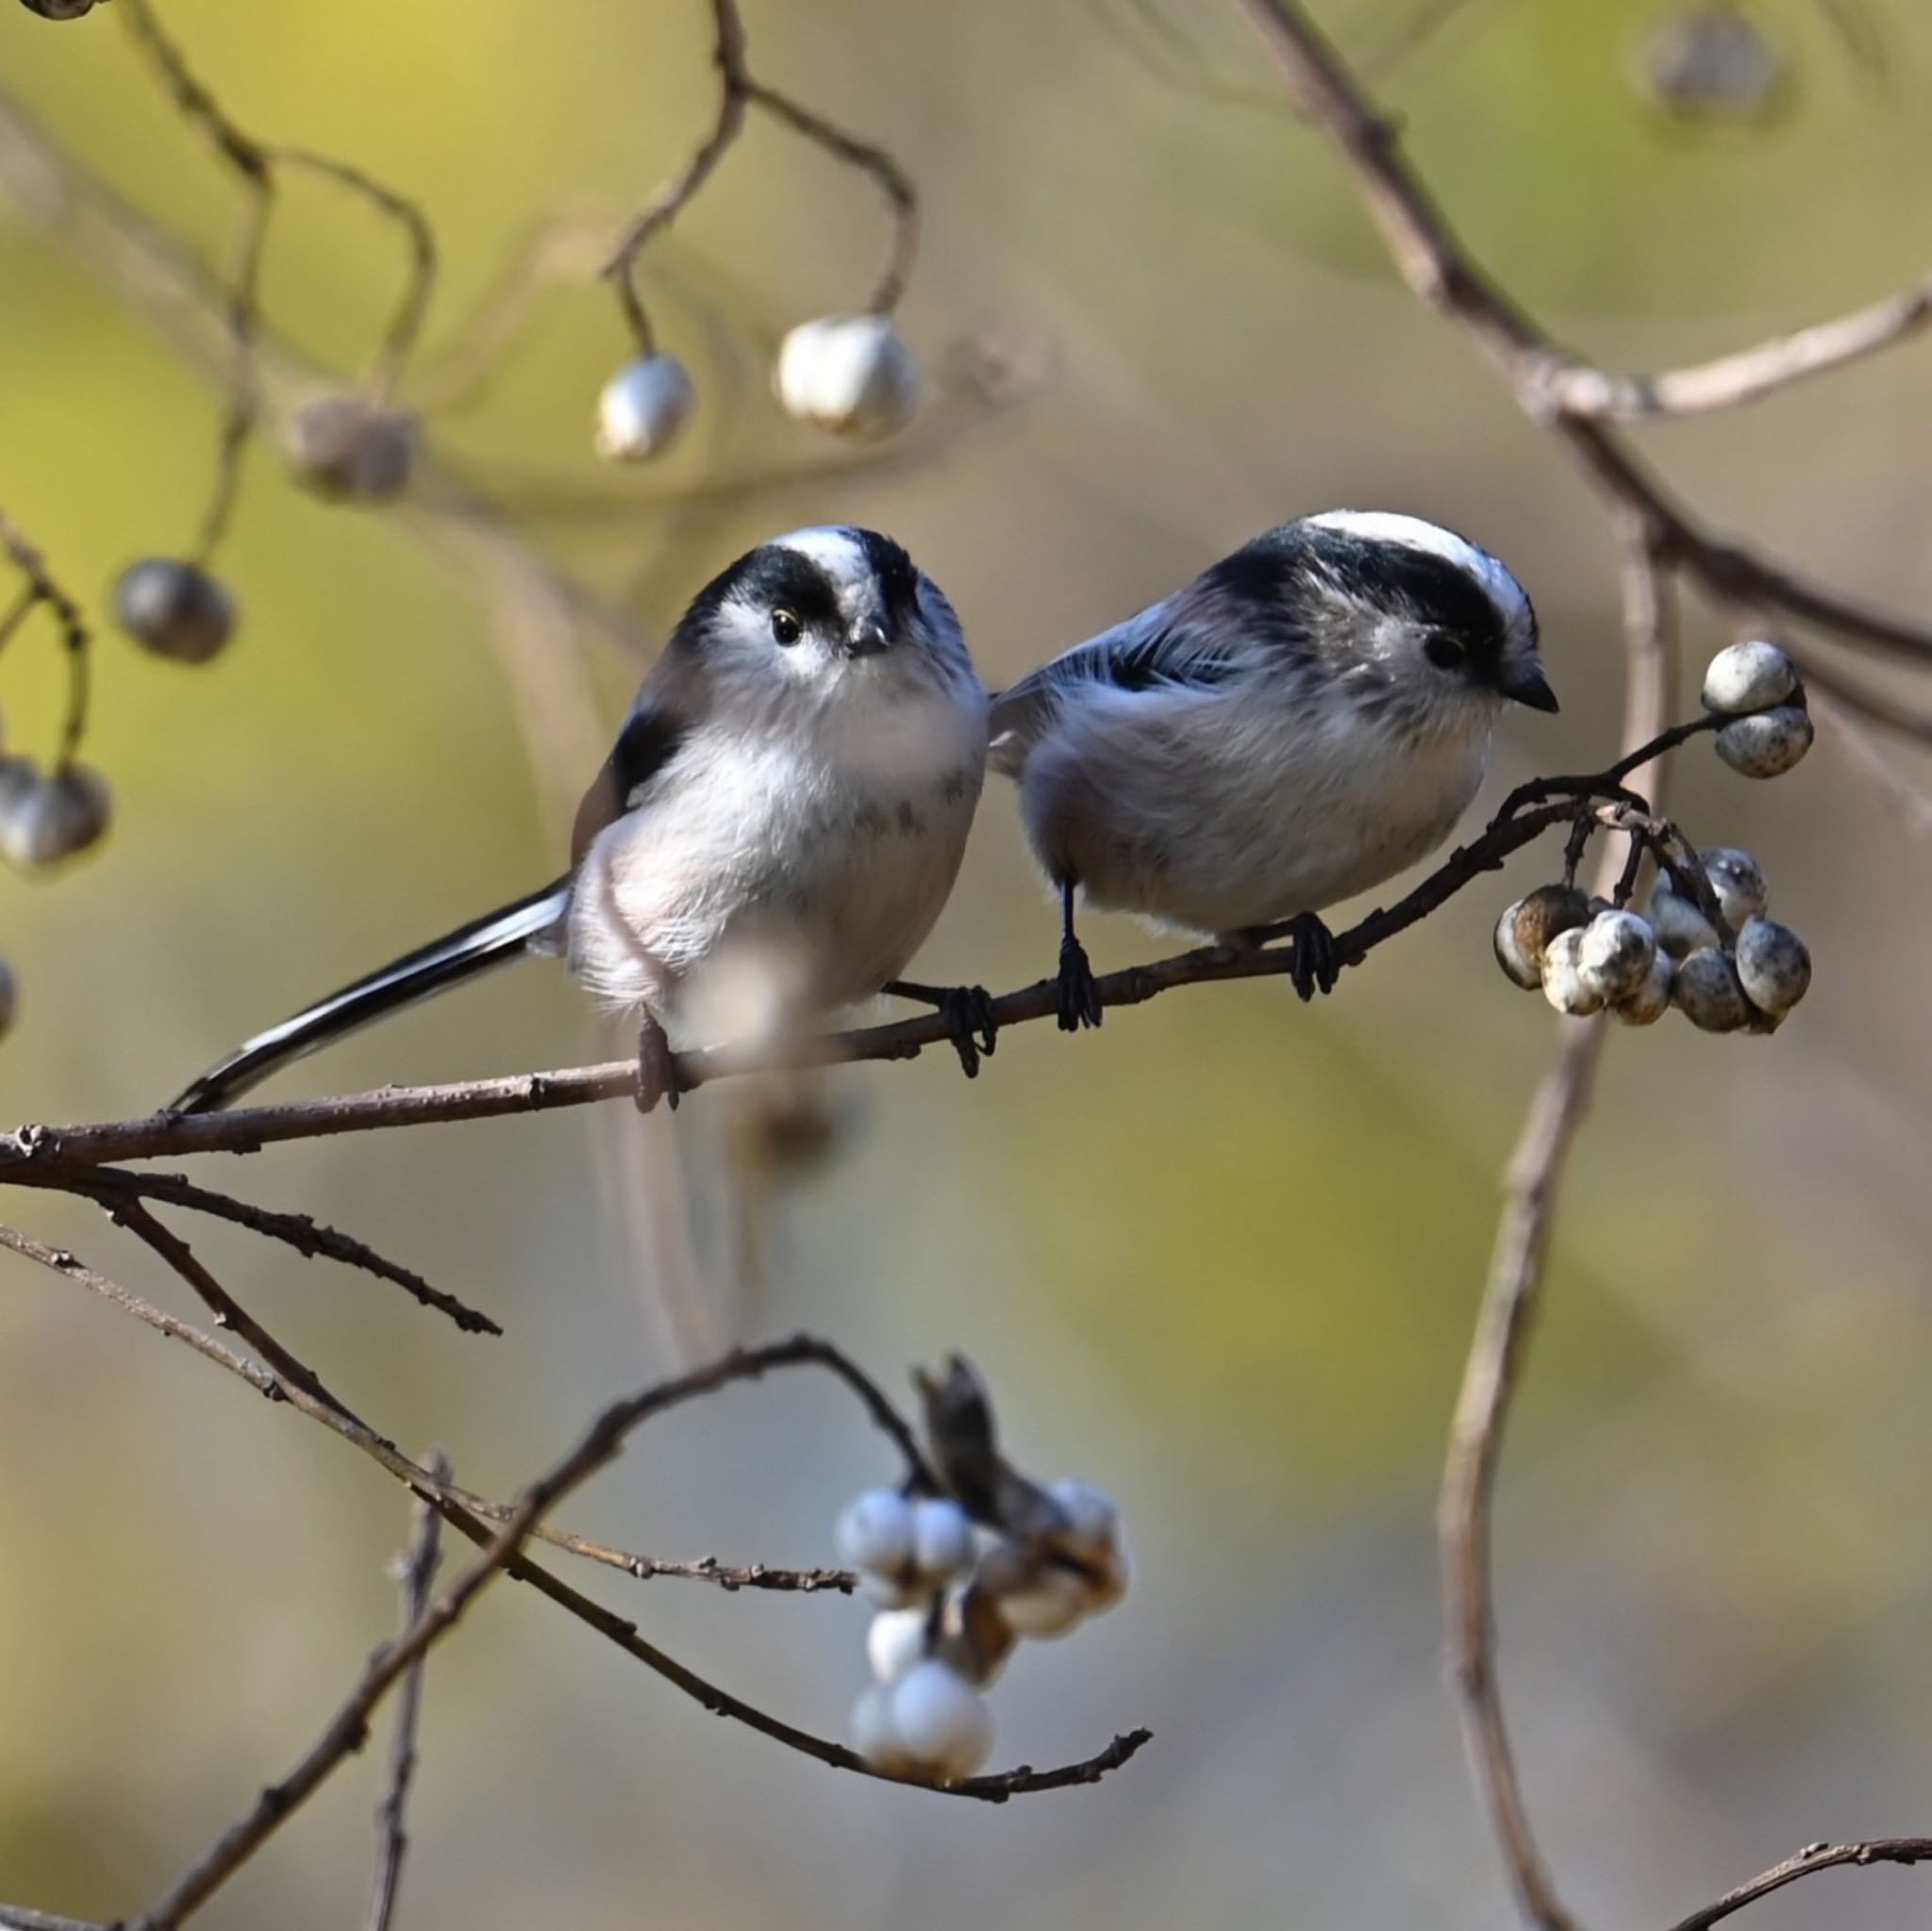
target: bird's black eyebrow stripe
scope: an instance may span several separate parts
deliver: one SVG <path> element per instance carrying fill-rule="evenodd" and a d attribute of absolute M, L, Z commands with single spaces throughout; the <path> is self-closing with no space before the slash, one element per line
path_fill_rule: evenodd
<path fill-rule="evenodd" d="M 778 544 L 766 544 L 740 558 L 697 593 L 674 634 L 669 647 L 687 653 L 703 653 L 718 612 L 728 601 L 747 602 L 766 610 L 781 608 L 791 609 L 808 626 L 839 627 L 842 624 L 834 586 L 818 564 L 803 553 Z"/>
<path fill-rule="evenodd" d="M 846 524 L 840 529 L 860 549 L 880 590 L 888 611 L 895 620 L 902 621 L 910 613 L 917 600 L 920 574 L 908 553 L 893 540 L 878 532 Z"/>
<path fill-rule="evenodd" d="M 636 792 L 670 761 L 685 736 L 682 726 L 664 710 L 653 708 L 635 711 L 626 721 L 612 750 L 580 804 L 573 827 L 571 853 L 574 867 L 601 831 L 631 808 Z"/>

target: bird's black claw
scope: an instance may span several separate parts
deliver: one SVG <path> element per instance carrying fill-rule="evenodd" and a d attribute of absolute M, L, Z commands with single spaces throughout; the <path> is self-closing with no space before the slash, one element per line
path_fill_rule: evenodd
<path fill-rule="evenodd" d="M 1060 950 L 1058 982 L 1058 1025 L 1062 1032 L 1074 1032 L 1084 1026 L 1096 1028 L 1102 1024 L 1103 1009 L 1098 988 L 1083 945 L 1070 934 L 1063 940 Z"/>
<path fill-rule="evenodd" d="M 679 1104 L 680 1089 L 676 1061 L 665 1032 L 656 1021 L 646 1017 L 640 1030 L 637 1086 L 633 1099 L 640 1114 L 649 1115 L 662 1099 L 674 1112 Z"/>
<path fill-rule="evenodd" d="M 951 1038 L 966 1078 L 976 1078 L 982 1057 L 991 1057 L 996 1049 L 998 1028 L 990 994 L 980 985 L 949 989 L 941 1010 L 951 1028 Z"/>
<path fill-rule="evenodd" d="M 1341 970 L 1334 935 L 1317 914 L 1303 912 L 1292 921 L 1293 957 L 1288 974 L 1296 992 L 1305 1003 L 1310 1001 L 1317 990 L 1324 994 L 1332 992 Z"/>

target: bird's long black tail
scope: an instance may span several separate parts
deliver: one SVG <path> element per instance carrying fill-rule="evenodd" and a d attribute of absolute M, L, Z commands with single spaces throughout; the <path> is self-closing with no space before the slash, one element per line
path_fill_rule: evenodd
<path fill-rule="evenodd" d="M 533 941 L 558 924 L 567 908 L 570 881 L 566 878 L 470 923 L 358 980 L 251 1040 L 205 1073 L 167 1107 L 171 1113 L 219 1111 L 283 1066 L 379 1019 L 524 954 Z"/>

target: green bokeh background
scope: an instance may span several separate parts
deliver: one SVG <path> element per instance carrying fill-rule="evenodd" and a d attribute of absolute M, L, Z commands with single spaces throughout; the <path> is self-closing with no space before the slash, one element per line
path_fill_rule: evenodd
<path fill-rule="evenodd" d="M 1279 985 L 1180 992 L 1072 1040 L 1017 1031 L 970 1088 L 942 1056 L 827 1082 L 838 1157 L 772 1204 L 762 1292 L 704 1294 L 706 1319 L 832 1332 L 895 1382 L 907 1363 L 964 1347 L 994 1382 L 1017 1454 L 1107 1483 L 1124 1507 L 1138 1583 L 1120 1613 L 1022 1656 L 995 1697 L 1002 1763 L 1080 1756 L 1145 1721 L 1157 1742 L 1100 1789 L 985 1810 L 826 1774 L 696 1707 L 507 1586 L 437 1655 L 402 1923 L 730 1926 L 1492 1926 L 1508 1911 L 1441 1684 L 1430 1508 L 1449 1409 L 1495 1217 L 1496 1177 L 1553 1026 L 1486 957 L 1503 885 L 1469 895 L 1353 975 L 1330 1004 L 1302 1010 Z M 1600 510 L 1551 445 L 1514 411 L 1464 343 L 1395 286 L 1329 150 L 1268 101 L 1272 80 L 1227 9 L 1172 8 L 1191 58 L 1257 97 L 1218 93 L 1127 1 L 749 8 L 759 70 L 891 146 L 920 180 L 925 241 L 905 323 L 934 358 L 963 329 L 1011 324 L 1050 345 L 1051 375 L 1024 405 L 929 458 L 691 507 L 663 489 L 811 458 L 764 397 L 761 360 L 776 334 L 863 294 L 880 218 L 869 189 L 768 127 L 754 125 L 652 272 L 668 341 L 697 370 L 706 415 L 626 508 L 585 422 L 624 338 L 605 292 L 559 290 L 475 405 L 427 424 L 437 452 L 657 636 L 703 579 L 762 534 L 808 520 L 891 529 L 949 589 L 990 683 L 1100 627 L 1281 516 L 1346 502 L 1428 514 L 1506 555 L 1541 611 L 1562 718 L 1512 724 L 1494 787 L 1602 760 L 1617 725 L 1613 551 Z M 1925 857 L 1871 793 L 1822 752 L 1787 784 L 1748 788 L 1702 756 L 1681 770 L 1681 815 L 1709 841 L 1745 842 L 1813 941 L 1819 988 L 1776 1041 L 1719 1041 L 1673 1024 L 1618 1040 L 1578 1156 L 1532 1371 L 1505 1468 L 1497 1548 L 1507 1682 L 1536 1814 L 1573 1901 L 1591 1923 L 1661 1923 L 1816 1837 L 1910 1831 L 1929 1779 Z M 0 1057 L 8 1119 L 114 1117 L 141 1110 L 216 1053 L 319 990 L 553 873 L 555 800 L 589 770 L 534 769 L 492 641 L 489 591 L 400 518 L 324 508 L 256 457 L 225 564 L 246 632 L 204 673 L 101 639 L 92 756 L 117 787 L 114 837 L 49 885 L 8 880 L 1 925 L 23 1018 Z M 0 1293 L 0 1897 L 102 1919 L 131 1911 L 295 1756 L 396 1611 L 384 1563 L 405 1528 L 402 1494 L 325 1434 L 42 1273 L 15 1263 Z M 1864 301 L 1924 270 L 1932 18 L 1876 0 L 1883 76 L 1861 70 L 1812 0 L 1750 8 L 1791 67 L 1784 111 L 1757 129 L 1667 125 L 1639 102 L 1629 58 L 1656 12 L 1624 0 L 1477 0 L 1382 83 L 1471 244 L 1527 306 L 1609 367 L 1691 358 Z M 199 1230 L 197 1244 L 362 1412 L 503 1493 L 674 1357 L 661 1316 L 664 1177 L 679 1162 L 701 1249 L 728 1273 L 729 1104 L 711 1094 L 649 1129 L 582 1115 L 291 1146 L 233 1170 L 250 1195 L 343 1224 L 491 1309 L 508 1333 L 465 1339 L 375 1283 Z M 709 109 L 705 8 L 670 0 L 173 0 L 166 17 L 229 108 L 273 138 L 342 155 L 431 212 L 446 322 L 535 220 L 565 198 L 636 203 L 680 158 Z M 126 559 L 184 541 L 200 512 L 218 401 L 201 375 L 78 264 L 0 205 L 0 501 L 96 608 Z M 1932 608 L 1931 362 L 1920 347 L 1733 415 L 1649 433 L 1645 445 L 1690 501 L 1798 563 L 1907 608 Z M 875 1439 L 824 1388 L 774 1383 L 656 1425 L 568 1518 L 658 1554 L 827 1560 L 842 1499 L 886 1471 Z M 0 16 L 0 86 L 190 249 L 218 258 L 234 185 L 157 97 L 104 7 L 66 28 Z M 863 1676 L 863 1612 L 575 1575 L 658 1641 L 790 1718 L 835 1732 Z M 581 1000 L 540 966 L 457 996 L 288 1078 L 289 1092 L 566 1064 L 599 1049 Z M 309 181 L 278 214 L 267 288 L 275 332 L 321 364 L 350 370 L 381 326 L 398 259 L 368 211 Z M 339 1926 L 361 1910 L 375 1754 L 351 1768 L 208 1910 L 210 1926 Z M 1023 857 L 1008 796 L 992 791 L 923 975 L 1014 985 L 1050 963 L 1053 913 Z M 1754 1915 L 1859 1931 L 1924 1912 L 1922 1878 L 1878 1872 L 1805 1888 Z M 59 666 L 31 632 L 0 665 L 8 735 L 24 747 L 53 730 Z M 173 1290 L 122 1236 L 43 1201 L 18 1217 L 172 1305 Z M 1400 35 L 1395 0 L 1324 9 L 1352 50 Z M 616 716 L 609 658 L 579 638 L 545 643 L 560 676 L 590 676 Z M 1103 963 L 1161 941 L 1096 921 Z M 1689 612 L 1688 660 L 1722 634 Z"/>

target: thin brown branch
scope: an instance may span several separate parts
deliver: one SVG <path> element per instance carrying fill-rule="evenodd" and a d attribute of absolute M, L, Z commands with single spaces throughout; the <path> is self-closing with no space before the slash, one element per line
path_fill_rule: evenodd
<path fill-rule="evenodd" d="M 1877 609 L 1707 532 L 1676 503 L 1665 487 L 1604 424 L 1560 407 L 1563 385 L 1617 381 L 1559 350 L 1474 260 L 1409 162 L 1394 123 L 1379 113 L 1297 0 L 1235 0 L 1274 56 L 1294 106 L 1328 137 L 1350 168 L 1358 194 L 1403 279 L 1418 298 L 1463 327 L 1524 409 L 1561 439 L 1597 489 L 1648 523 L 1664 556 L 1722 600 L 1747 610 L 1783 613 L 1851 641 L 1922 664 L 1932 660 L 1932 625 Z M 1760 359 L 1746 394 L 1768 393 Z M 1789 364 L 1789 380 L 1812 371 L 1802 355 Z M 1894 327 L 1890 340 L 1902 340 L 1917 323 Z"/>
<path fill-rule="evenodd" d="M 417 1740 L 420 1720 L 425 1656 L 418 1655 L 403 1674 L 385 1790 L 375 1811 L 377 1852 L 368 1923 L 370 1931 L 390 1931 L 408 1846 L 406 1824 L 407 1805 L 418 1760 Z M 441 1561 L 441 1517 L 432 1504 L 419 1500 L 412 1542 L 401 1560 L 399 1573 L 404 1598 L 403 1629 L 406 1634 L 426 1615 L 430 1605 L 430 1590 Z M 446 1459 L 440 1452 L 432 1455 L 427 1465 L 441 1481 L 448 1481 L 450 1470 Z"/>
<path fill-rule="evenodd" d="M 1932 275 L 1906 291 L 1846 315 L 1700 363 L 1653 375 L 1621 377 L 1577 363 L 1552 369 L 1542 377 L 1552 406 L 1566 414 L 1601 421 L 1640 422 L 1679 417 L 1736 407 L 1762 398 L 1791 384 L 1847 366 L 1921 332 L 1932 320 Z"/>
<path fill-rule="evenodd" d="M 26 1907 L 8 1905 L 0 1905 L 0 1927 L 6 1927 L 6 1931 L 120 1931 L 120 1927 L 101 1926 L 90 1921 L 79 1921 L 41 1912 Z"/>
<path fill-rule="evenodd" d="M 0 621 L 0 644 L 5 642 L 35 606 L 45 604 L 57 623 L 69 670 L 68 700 L 55 768 L 62 771 L 72 763 L 85 732 L 89 710 L 92 634 L 77 603 L 50 573 L 42 554 L 7 516 L 0 511 L 0 550 L 25 579 L 25 588 Z"/>
<path fill-rule="evenodd" d="M 31 1168 L 47 1180 L 103 1164 L 215 1151 L 242 1153 L 287 1140 L 548 1110 L 636 1096 L 636 1063 L 621 1062 L 426 1087 L 388 1087 L 373 1092 L 201 1114 L 156 1114 L 128 1121 L 59 1126 L 30 1124 L 0 1137 L 0 1185 L 17 1169 Z M 1533 809 L 1500 816 L 1391 907 L 1376 909 L 1334 938 L 1335 957 L 1348 967 L 1415 924 L 1554 826 L 1574 823 L 1599 799 L 1621 803 L 1634 796 L 1621 783 L 1600 775 L 1560 781 L 1572 794 Z M 722 1078 L 843 1063 L 912 1058 L 928 1046 L 951 1042 L 950 1022 L 937 1013 L 901 1022 L 744 1046 L 680 1053 L 675 1059 L 681 1092 Z M 1179 987 L 1281 974 L 1293 968 L 1291 946 L 1209 945 L 1104 975 L 1095 981 L 1100 1003 L 1108 1008 L 1138 1005 Z M 992 1001 L 993 1022 L 1002 1030 L 1058 1013 L 1058 985 L 1048 978 Z"/>
<path fill-rule="evenodd" d="M 1709 1931 L 1709 1927 L 1776 1890 L 1817 1873 L 1837 1868 L 1869 1868 L 1882 1864 L 1907 1866 L 1932 1860 L 1932 1838 L 1903 1838 L 1851 1843 L 1815 1843 L 1707 1906 L 1679 1921 L 1670 1931 Z"/>
<path fill-rule="evenodd" d="M 854 136 L 810 108 L 758 79 L 750 69 L 746 32 L 738 0 L 711 0 L 714 65 L 718 72 L 719 98 L 710 126 L 677 173 L 665 182 L 624 229 L 602 272 L 613 283 L 641 351 L 648 356 L 655 349 L 655 336 L 637 284 L 640 255 L 695 198 L 743 131 L 747 109 L 755 107 L 844 164 L 869 175 L 887 203 L 892 224 L 886 262 L 868 307 L 888 313 L 899 301 L 910 273 L 918 234 L 916 189 L 908 174 L 887 149 Z"/>
<path fill-rule="evenodd" d="M 899 304 L 910 275 L 918 242 L 918 200 L 914 180 L 887 149 L 857 138 L 784 93 L 754 79 L 747 79 L 747 98 L 754 105 L 837 159 L 870 175 L 887 204 L 891 226 L 886 260 L 867 307 L 874 312 L 889 313 Z"/>
<path fill-rule="evenodd" d="M 1026 1767 L 940 1787 L 879 1773 L 846 1747 L 795 1727 L 711 1684 L 643 1639 L 633 1623 L 610 1612 L 520 1553 L 505 1557 L 507 1573 L 529 1585 L 714 1713 L 729 1717 L 773 1740 L 828 1765 L 883 1781 L 905 1782 L 943 1794 L 1002 1804 L 1014 1796 L 1095 1782 L 1128 1760 L 1152 1738 L 1144 1728 L 1124 1733 L 1091 1758 L 1042 1772 Z M 0 1244 L 79 1284 L 169 1336 L 186 1340 L 197 1353 L 348 1439 L 371 1434 L 342 1409 L 268 1372 L 80 1264 L 72 1254 L 48 1247 L 0 1223 Z M 661 1383 L 607 1412 L 575 1455 L 581 1456 L 613 1425 L 621 1433 L 673 1406 L 784 1366 L 842 1362 L 840 1376 L 857 1389 L 872 1384 L 830 1344 L 802 1335 L 766 1347 L 741 1351 L 672 1382 Z M 517 1510 L 499 1535 L 466 1508 L 435 1491 L 433 1477 L 425 1470 L 421 1492 L 458 1531 L 485 1550 L 499 1547 L 516 1523 Z M 408 1458 L 391 1450 L 394 1461 L 413 1469 Z M 543 1526 L 532 1519 L 525 1530 L 533 1534 Z"/>
<path fill-rule="evenodd" d="M 746 61 L 746 40 L 736 0 L 712 0 L 713 58 L 719 76 L 719 100 L 710 127 L 679 171 L 663 184 L 625 228 L 601 273 L 612 282 L 641 354 L 650 355 L 656 348 L 655 336 L 637 284 L 638 260 L 643 249 L 671 225 L 701 190 L 743 130 L 750 83 Z"/>
<path fill-rule="evenodd" d="M 307 1257 L 324 1257 L 370 1273 L 402 1288 L 422 1305 L 446 1314 L 461 1331 L 500 1336 L 504 1330 L 495 1322 L 412 1271 L 391 1260 L 366 1243 L 308 1215 L 267 1209 L 194 1183 L 181 1175 L 93 1169 L 88 1174 L 87 1186 L 92 1193 L 119 1192 L 179 1207 L 242 1226 L 289 1247 Z"/>
<path fill-rule="evenodd" d="M 1521 1908 L 1543 1931 L 1575 1931 L 1575 1922 L 1561 1903 L 1535 1839 L 1515 1762 L 1497 1678 L 1491 1547 L 1494 1490 L 1505 1431 L 1538 1306 L 1567 1156 L 1588 1110 L 1607 1022 L 1567 1023 L 1558 1058 L 1532 1102 L 1506 1176 L 1506 1203 L 1451 1431 L 1438 1515 L 1452 1666 L 1471 1760 Z M 1614 769 L 1633 768 L 1662 729 L 1674 676 L 1674 612 L 1651 528 L 1640 519 L 1624 519 L 1623 581 L 1628 673 L 1624 742 L 1632 748 Z M 1617 880 L 1609 854 L 1606 853 L 1606 888 Z"/>

